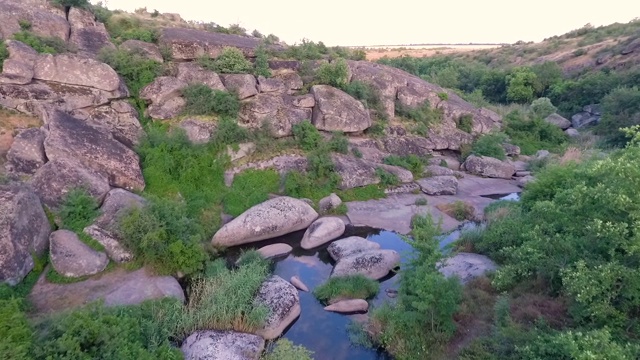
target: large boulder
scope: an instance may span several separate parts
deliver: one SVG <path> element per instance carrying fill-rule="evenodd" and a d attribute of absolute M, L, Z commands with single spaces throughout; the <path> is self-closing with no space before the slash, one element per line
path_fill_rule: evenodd
<path fill-rule="evenodd" d="M 38 197 L 27 187 L 18 186 L 0 185 L 0 282 L 15 286 L 33 269 L 34 263 L 32 254 L 38 256 L 44 253 L 48 244 L 47 238 L 52 229 Z"/>
<path fill-rule="evenodd" d="M 267 340 L 275 339 L 280 336 L 285 329 L 300 315 L 301 311 L 299 296 L 297 289 L 290 283 L 281 277 L 275 275 L 268 278 L 261 286 L 258 291 L 255 301 L 256 306 L 265 306 L 269 311 L 269 315 L 263 328 L 258 330 L 257 334 Z"/>
<path fill-rule="evenodd" d="M 562 129 L 563 130 L 568 129 L 573 124 L 569 120 L 565 118 L 558 114 L 555 113 L 550 115 L 545 118 L 545 121 Z"/>
<path fill-rule="evenodd" d="M 195 119 L 188 118 L 184 120 L 179 123 L 179 127 L 183 129 L 186 133 L 187 137 L 192 143 L 197 144 L 201 144 L 209 142 L 217 127 L 217 123 Z"/>
<path fill-rule="evenodd" d="M 380 249 L 380 245 L 377 243 L 358 236 L 352 236 L 350 237 L 334 241 L 327 248 L 329 254 L 335 261 L 339 261 L 340 259 L 368 251 Z"/>
<path fill-rule="evenodd" d="M 596 104 L 591 104 L 583 107 L 583 111 L 578 113 L 574 114 L 571 119 L 572 127 L 577 129 L 583 127 L 587 126 L 596 125 L 600 120 L 602 113 L 600 105 Z"/>
<path fill-rule="evenodd" d="M 362 103 L 341 90 L 332 87 L 327 85 L 316 85 L 311 88 L 311 94 L 313 94 L 315 101 L 315 106 L 313 110 L 312 121 L 318 130 L 331 131 L 358 132 L 365 130 L 371 126 L 372 122 L 368 112 Z"/>
<path fill-rule="evenodd" d="M 186 102 L 181 96 L 181 90 L 188 85 L 185 81 L 180 80 L 174 77 L 164 76 L 157 78 L 150 84 L 143 88 L 140 92 L 140 98 L 151 102 L 146 114 L 154 119 L 169 119 L 179 115 L 183 109 Z"/>
<path fill-rule="evenodd" d="M 466 160 L 463 165 L 467 172 L 484 177 L 497 178 L 510 179 L 516 170 L 513 165 L 491 157 L 470 155 Z"/>
<path fill-rule="evenodd" d="M 421 179 L 415 182 L 420 186 L 422 192 L 428 195 L 456 195 L 458 186 L 458 179 L 454 176 L 437 176 L 429 178 Z"/>
<path fill-rule="evenodd" d="M 212 244 L 216 246 L 232 246 L 244 244 L 276 237 L 307 228 L 318 216 L 317 212 L 309 205 L 303 201 L 293 198 L 284 196 L 268 200 L 249 209 L 233 220 L 222 227 L 212 238 Z"/>
<path fill-rule="evenodd" d="M 135 152 L 113 138 L 110 132 L 92 126 L 85 122 L 60 111 L 54 111 L 48 119 L 49 134 L 44 143 L 47 158 L 53 160 L 64 158 L 70 158 L 75 159 L 90 168 L 108 175 L 111 186 L 124 188 L 130 190 L 143 190 L 145 185 L 139 163 L 138 157 Z"/>
<path fill-rule="evenodd" d="M 108 178 L 103 172 L 97 171 L 82 164 L 74 160 L 63 158 L 50 160 L 37 171 L 31 180 L 31 184 L 35 192 L 40 198 L 45 205 L 53 209 L 57 209 L 65 199 L 68 193 L 75 189 L 82 188 L 100 204 L 110 189 Z"/>
<path fill-rule="evenodd" d="M 330 195 L 319 200 L 318 205 L 320 212 L 325 213 L 326 213 L 333 210 L 338 208 L 342 203 L 342 201 L 339 196 L 334 193 L 330 194 Z"/>
<path fill-rule="evenodd" d="M 55 82 L 72 85 L 76 85 L 94 88 L 107 91 L 117 91 L 121 85 L 121 81 L 117 73 L 108 65 L 84 56 L 72 54 L 66 54 L 52 55 L 40 55 L 35 63 L 34 74 L 35 79 Z"/>
<path fill-rule="evenodd" d="M 20 20 L 27 21 L 31 24 L 30 31 L 37 35 L 48 37 L 55 37 L 67 42 L 70 31 L 69 23 L 67 22 L 64 10 L 55 8 L 47 1 L 38 0 L 16 1 L 5 0 L 0 2 L 0 38 L 9 39 L 16 33 L 21 31 Z"/>
<path fill-rule="evenodd" d="M 258 335 L 229 331 L 204 330 L 195 332 L 185 339 L 181 347 L 185 360 L 259 360 L 264 348 L 265 340 Z"/>
<path fill-rule="evenodd" d="M 258 76 L 258 88 L 260 93 L 284 93 L 288 91 L 287 87 L 282 79 L 276 78 L 266 78 L 263 76 Z"/>
<path fill-rule="evenodd" d="M 435 148 L 435 144 L 427 138 L 415 136 L 390 136 L 382 139 L 382 143 L 385 151 L 394 155 L 403 156 L 413 155 L 422 156 L 430 156 Z"/>
<path fill-rule="evenodd" d="M 376 163 L 346 155 L 338 154 L 333 154 L 332 159 L 335 166 L 335 171 L 340 175 L 341 179 L 339 186 L 340 189 L 347 189 L 381 183 L 378 174 L 378 168 L 396 176 L 401 183 L 409 183 L 413 181 L 413 176 L 409 170 L 394 166 Z"/>
<path fill-rule="evenodd" d="M 301 241 L 301 247 L 304 249 L 310 249 L 315 248 L 337 238 L 343 234 L 345 230 L 345 224 L 339 217 L 323 217 L 313 222 L 306 231 Z"/>
<path fill-rule="evenodd" d="M 270 130 L 272 136 L 281 137 L 292 135 L 292 129 L 294 125 L 311 118 L 312 112 L 310 108 L 298 107 L 293 104 L 294 99 L 275 93 L 263 93 L 252 97 L 243 101 L 239 114 L 239 124 L 244 127 L 252 129 L 259 129 L 266 123 Z"/>
<path fill-rule="evenodd" d="M 203 84 L 214 90 L 226 91 L 226 89 L 219 75 L 212 71 L 206 70 L 196 63 L 193 62 L 178 63 L 177 72 L 178 70 L 177 76 L 178 80 L 185 82 L 187 84 Z"/>
<path fill-rule="evenodd" d="M 0 76 L 0 83 L 24 85 L 29 83 L 33 80 L 35 63 L 39 56 L 37 52 L 27 45 L 19 41 L 13 40 L 6 40 L 6 46 L 9 53 L 9 58 L 5 59 L 2 65 L 3 72 Z"/>
<path fill-rule="evenodd" d="M 70 7 L 67 18 L 71 28 L 69 39 L 69 43 L 75 47 L 80 54 L 86 55 L 92 57 L 96 57 L 103 48 L 116 49 L 111 41 L 110 36 L 106 29 L 104 24 L 96 20 L 95 15 L 89 10 L 82 9 L 77 7 Z"/>
<path fill-rule="evenodd" d="M 400 264 L 400 256 L 395 250 L 371 250 L 369 251 L 361 252 L 345 257 L 340 258 L 337 262 L 332 272 L 331 277 L 339 277 L 350 276 L 359 274 L 371 279 L 376 280 L 383 278 L 392 270 Z"/>
<path fill-rule="evenodd" d="M 132 259 L 133 255 L 121 245 L 122 238 L 119 231 L 119 220 L 134 208 L 142 208 L 145 204 L 145 200 L 138 195 L 134 194 L 122 189 L 112 189 L 106 196 L 100 210 L 100 214 L 93 223 L 83 230 L 87 234 L 97 240 L 105 249 L 110 258 L 117 262 L 125 262 Z"/>
<path fill-rule="evenodd" d="M 227 90 L 237 93 L 239 99 L 242 100 L 254 96 L 258 94 L 256 78 L 250 74 L 226 74 L 221 76 L 223 84 Z"/>
<path fill-rule="evenodd" d="M 463 284 L 472 279 L 483 275 L 489 272 L 495 271 L 497 268 L 496 264 L 489 258 L 483 255 L 471 253 L 465 253 L 461 252 L 452 257 L 446 259 L 439 267 L 439 271 L 444 275 L 448 277 L 455 276 L 459 278 Z"/>
<path fill-rule="evenodd" d="M 37 169 L 43 166 L 47 160 L 45 154 L 44 148 L 45 132 L 39 128 L 30 128 L 21 132 L 15 137 L 12 145 L 7 155 L 7 167 L 13 172 L 21 174 L 31 175 L 35 173 Z"/>
<path fill-rule="evenodd" d="M 132 148 L 139 143 L 140 138 L 145 134 L 138 119 L 138 112 L 133 106 L 126 101 L 119 100 L 112 102 L 108 105 L 97 107 L 91 110 L 87 115 L 86 120 L 95 125 L 103 127 L 112 134 L 113 137 L 128 147 Z"/>
<path fill-rule="evenodd" d="M 156 44 L 146 42 L 138 40 L 128 40 L 120 44 L 119 48 L 124 50 L 138 54 L 150 60 L 157 61 L 155 62 L 163 63 L 164 61 L 162 54 L 159 48 Z"/>
<path fill-rule="evenodd" d="M 273 78 L 281 80 L 283 82 L 287 92 L 291 94 L 297 91 L 302 89 L 304 84 L 302 79 L 298 73 L 294 71 L 281 71 L 275 74 L 274 74 Z"/>
<path fill-rule="evenodd" d="M 105 269 L 109 261 L 105 253 L 97 251 L 82 242 L 74 232 L 67 230 L 58 230 L 50 234 L 49 238 L 50 244 L 50 258 L 53 268 L 60 274 L 66 277 L 71 277 L 75 278 L 97 274 Z"/>
<path fill-rule="evenodd" d="M 161 46 L 168 47 L 171 51 L 173 59 L 180 60 L 195 60 L 205 55 L 214 58 L 220 55 L 225 47 L 234 47 L 240 49 L 248 57 L 254 56 L 254 52 L 260 43 L 260 39 L 253 37 L 227 34 L 184 28 L 177 28 L 167 27 L 163 29 L 159 42 Z"/>

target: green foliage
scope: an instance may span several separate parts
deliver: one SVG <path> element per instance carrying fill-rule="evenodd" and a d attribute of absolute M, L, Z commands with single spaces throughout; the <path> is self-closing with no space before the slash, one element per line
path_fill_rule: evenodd
<path fill-rule="evenodd" d="M 60 6 L 67 7 L 87 8 L 91 6 L 88 0 L 54 0 L 53 3 Z"/>
<path fill-rule="evenodd" d="M 17 21 L 21 29 L 22 30 L 27 31 L 31 29 L 32 25 L 28 20 L 21 19 Z"/>
<path fill-rule="evenodd" d="M 313 360 L 313 353 L 300 345 L 294 345 L 290 340 L 283 338 L 279 338 L 275 343 L 275 345 L 270 352 L 269 352 L 264 356 L 263 360 Z"/>
<path fill-rule="evenodd" d="M 471 207 L 463 201 L 457 199 L 452 205 L 452 209 L 451 211 L 454 218 L 459 221 L 469 220 L 473 215 L 473 208 Z"/>
<path fill-rule="evenodd" d="M 212 140 L 212 144 L 217 144 L 230 145 L 240 143 L 248 138 L 248 134 L 247 130 L 239 126 L 237 122 L 233 118 L 223 117 L 218 123 L 218 128 L 214 135 Z"/>
<path fill-rule="evenodd" d="M 67 52 L 68 50 L 66 43 L 62 39 L 55 37 L 45 37 L 37 35 L 31 32 L 26 30 L 21 31 L 16 33 L 13 36 L 14 39 L 20 41 L 33 48 L 36 52 L 40 53 L 53 54 L 58 54 Z"/>
<path fill-rule="evenodd" d="M 365 60 L 366 54 L 362 49 L 352 49 L 344 47 L 327 47 L 324 43 L 320 42 L 316 43 L 307 39 L 302 39 L 300 44 L 295 44 L 291 46 L 288 46 L 286 50 L 276 55 L 281 58 L 293 59 L 301 61 L 308 60 L 318 60 L 326 58 L 330 58 L 334 59 L 339 58 L 353 60 Z M 274 35 L 270 34 L 265 40 L 269 44 L 277 43 L 280 40 Z"/>
<path fill-rule="evenodd" d="M 224 198 L 224 209 L 226 213 L 235 217 L 239 215 L 251 207 L 268 200 L 270 193 L 275 193 L 279 192 L 280 176 L 275 170 L 247 170 L 235 176 L 230 191 Z"/>
<path fill-rule="evenodd" d="M 306 151 L 312 151 L 319 148 L 321 145 L 323 140 L 321 134 L 314 125 L 312 125 L 310 121 L 306 120 L 296 124 L 292 128 L 292 132 L 294 137 L 301 148 Z"/>
<path fill-rule="evenodd" d="M 91 6 L 91 10 L 95 16 L 97 20 L 98 21 L 104 24 L 107 24 L 109 19 L 110 19 L 113 14 L 113 12 L 108 9 L 107 8 L 103 3 L 101 0 L 94 5 Z"/>
<path fill-rule="evenodd" d="M 505 125 L 504 130 L 513 144 L 519 146 L 523 155 L 534 155 L 538 150 L 545 149 L 551 151 L 558 152 L 562 150 L 567 143 L 568 139 L 566 134 L 558 127 L 547 122 L 538 117 L 532 119 L 528 119 L 523 114 L 516 110 L 514 110 L 507 115 L 503 120 Z"/>
<path fill-rule="evenodd" d="M 338 191 L 337 194 L 344 202 L 357 201 L 364 201 L 374 199 L 378 199 L 385 198 L 384 188 L 378 185 L 369 185 L 360 187 Z"/>
<path fill-rule="evenodd" d="M 473 129 L 473 115 L 469 114 L 465 114 L 461 116 L 456 120 L 456 124 L 457 128 L 468 133 L 471 133 Z"/>
<path fill-rule="evenodd" d="M 318 84 L 330 85 L 331 86 L 342 89 L 346 87 L 348 83 L 348 65 L 344 59 L 339 59 L 329 63 L 324 63 L 320 66 L 316 72 L 315 77 L 315 82 Z"/>
<path fill-rule="evenodd" d="M 4 62 L 9 56 L 9 52 L 4 41 L 5 40 L 0 40 L 0 71 L 2 71 L 2 66 Z"/>
<path fill-rule="evenodd" d="M 333 132 L 332 137 L 328 144 L 329 150 L 335 152 L 344 154 L 348 154 L 348 147 L 349 143 L 347 138 L 343 132 Z"/>
<path fill-rule="evenodd" d="M 357 158 L 362 158 L 363 156 L 362 152 L 357 148 L 355 146 L 352 150 L 352 154 Z"/>
<path fill-rule="evenodd" d="M 240 103 L 236 95 L 227 91 L 215 90 L 203 84 L 193 84 L 181 90 L 183 96 L 186 102 L 183 112 L 189 115 L 218 115 L 233 118 L 237 117 L 240 107 Z"/>
<path fill-rule="evenodd" d="M 412 239 L 407 239 L 415 250 L 415 254 L 401 270 L 400 286 L 396 304 L 383 306 L 375 310 L 372 315 L 373 321 L 381 326 L 381 333 L 375 335 L 376 340 L 396 357 L 400 359 L 423 359 L 436 356 L 455 330 L 453 316 L 461 299 L 461 286 L 456 278 L 446 278 L 438 272 L 436 265 L 442 257 L 436 238 L 440 232 L 430 217 L 416 217 L 413 222 Z"/>
<path fill-rule="evenodd" d="M 68 193 L 60 207 L 59 215 L 61 222 L 61 227 L 77 232 L 81 232 L 84 228 L 92 223 L 99 214 L 98 205 L 97 201 L 89 195 L 87 191 L 81 188 L 72 190 Z"/>
<path fill-rule="evenodd" d="M 395 174 L 389 172 L 381 168 L 376 168 L 376 175 L 380 180 L 380 184 L 385 187 L 394 186 L 398 185 L 400 182 L 398 178 Z"/>
<path fill-rule="evenodd" d="M 398 166 L 406 169 L 410 171 L 416 176 L 422 176 L 424 171 L 424 166 L 426 163 L 426 159 L 425 159 L 413 154 L 402 156 L 392 155 L 388 156 L 383 159 L 384 164 Z"/>
<path fill-rule="evenodd" d="M 335 299 L 370 299 L 376 296 L 379 290 L 379 283 L 362 275 L 351 275 L 353 276 L 339 277 L 333 277 L 323 284 L 315 288 L 313 292 L 317 299 L 326 304 Z"/>
<path fill-rule="evenodd" d="M 157 43 L 159 39 L 160 33 L 158 29 L 144 25 L 141 20 L 133 16 L 114 16 L 108 15 L 102 10 L 103 16 L 108 16 L 107 20 L 105 23 L 106 28 L 115 43 L 121 43 L 127 40 L 138 40 L 150 43 Z"/>
<path fill-rule="evenodd" d="M 130 92 L 133 97 L 137 97 L 141 89 L 152 82 L 157 77 L 162 74 L 162 65 L 155 61 L 147 59 L 140 55 L 135 53 L 123 50 L 116 50 L 104 49 L 99 55 L 99 59 L 112 67 L 117 73 L 123 77 Z"/>
<path fill-rule="evenodd" d="M 508 77 L 507 98 L 511 101 L 521 103 L 528 103 L 532 101 L 536 93 L 535 86 L 537 79 L 536 74 L 528 67 L 515 68 Z"/>
<path fill-rule="evenodd" d="M 40 328 L 33 358 L 66 359 L 140 359 L 144 360 L 161 359 L 171 360 L 181 357 L 180 350 L 172 346 L 169 340 L 177 318 L 181 304 L 172 298 L 160 301 L 147 302 L 138 306 L 105 308 L 99 303 L 71 312 L 58 314 L 46 319 Z"/>
<path fill-rule="evenodd" d="M 198 59 L 198 63 L 205 68 L 223 74 L 229 74 L 252 73 L 254 68 L 252 63 L 246 59 L 242 51 L 234 47 L 224 47 L 219 56 L 214 59 L 205 56 Z"/>
<path fill-rule="evenodd" d="M 506 159 L 506 155 L 504 150 L 503 145 L 507 140 L 507 136 L 503 133 L 497 132 L 493 132 L 495 133 L 486 134 L 476 139 L 472 145 L 471 152 L 478 156 L 486 156 L 491 157 L 502 160 Z"/>
<path fill-rule="evenodd" d="M 604 97 L 602 102 L 603 110 L 603 115 L 596 129 L 596 133 L 603 136 L 605 141 L 609 144 L 620 147 L 624 146 L 630 138 L 619 129 L 640 124 L 640 90 L 636 87 L 631 88 L 619 88 L 612 91 Z"/>
<path fill-rule="evenodd" d="M 3 334 L 0 343 L 0 353 L 5 359 L 26 360 L 33 358 L 32 354 L 34 342 L 33 330 L 29 323 L 26 315 L 23 311 L 23 305 L 21 300 L 16 298 L 9 299 L 0 299 L 0 334 Z"/>
<path fill-rule="evenodd" d="M 379 93 L 370 85 L 361 81 L 355 80 L 347 84 L 343 89 L 346 92 L 353 97 L 361 101 L 366 108 L 375 111 L 374 115 L 377 119 L 386 120 L 387 116 L 383 105 L 380 99 Z"/>
<path fill-rule="evenodd" d="M 554 106 L 549 98 L 544 97 L 537 99 L 532 102 L 530 107 L 533 115 L 538 118 L 543 119 L 557 111 L 557 108 Z"/>
<path fill-rule="evenodd" d="M 256 59 L 254 65 L 254 74 L 257 76 L 263 76 L 267 78 L 271 77 L 272 74 L 269 65 L 268 60 L 268 56 L 265 48 L 262 44 L 258 46 L 255 52 Z"/>
<path fill-rule="evenodd" d="M 179 334 L 182 339 L 195 331 L 208 329 L 229 330 L 244 332 L 253 332 L 262 327 L 268 315 L 268 308 L 261 306 L 255 306 L 254 299 L 259 288 L 269 273 L 269 264 L 259 256 L 253 256 L 244 260 L 238 268 L 232 270 L 227 268 L 223 259 L 218 259 L 208 264 L 204 275 L 196 277 L 192 282 L 188 294 L 188 302 L 183 312 L 179 325 Z"/>
<path fill-rule="evenodd" d="M 427 132 L 432 126 L 441 122 L 443 117 L 443 113 L 441 109 L 432 109 L 428 100 L 426 100 L 423 104 L 415 108 L 404 106 L 398 101 L 396 101 L 395 108 L 395 113 L 396 115 L 413 121 L 417 123 L 413 130 L 413 132 L 423 136 L 428 136 Z"/>

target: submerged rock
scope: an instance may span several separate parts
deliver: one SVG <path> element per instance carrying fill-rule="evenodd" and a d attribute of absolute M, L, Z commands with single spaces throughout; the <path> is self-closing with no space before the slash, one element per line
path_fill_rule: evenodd
<path fill-rule="evenodd" d="M 74 278 L 96 274 L 103 271 L 108 264 L 108 259 L 105 253 L 97 251 L 82 242 L 74 232 L 66 230 L 59 230 L 52 233 L 49 238 L 50 244 L 50 257 L 53 268 L 61 275 Z"/>
<path fill-rule="evenodd" d="M 300 315 L 301 310 L 298 292 L 296 288 L 290 283 L 278 276 L 273 275 L 263 283 L 259 289 L 255 300 L 255 304 L 265 306 L 269 309 L 269 316 L 266 321 L 264 328 L 257 331 L 257 334 L 268 340 L 274 339 L 280 336 L 285 329 Z"/>
<path fill-rule="evenodd" d="M 264 349 L 265 340 L 258 335 L 229 331 L 223 331 L 206 330 L 195 332 L 186 338 L 181 347 L 185 360 L 258 360 Z"/>
<path fill-rule="evenodd" d="M 295 286 L 298 289 L 302 291 L 308 292 L 309 290 L 308 288 L 302 281 L 298 276 L 292 276 L 290 280 L 291 284 Z"/>
<path fill-rule="evenodd" d="M 292 247 L 290 245 L 283 243 L 274 244 L 265 246 L 257 250 L 260 255 L 265 258 L 270 258 L 288 255 L 292 251 Z"/>
<path fill-rule="evenodd" d="M 372 250 L 341 258 L 336 264 L 330 277 L 340 277 L 360 274 L 371 279 L 376 280 L 383 278 L 393 269 L 397 267 L 400 263 L 400 256 L 395 250 Z"/>
<path fill-rule="evenodd" d="M 325 309 L 323 310 L 342 313 L 364 312 L 368 311 L 369 304 L 366 300 L 360 299 L 348 299 L 346 300 L 342 300 L 334 303 L 323 308 Z"/>
<path fill-rule="evenodd" d="M 311 249 L 322 245 L 330 241 L 335 239 L 343 234 L 345 230 L 345 224 L 339 217 L 324 217 L 317 220 L 311 224 L 305 233 L 301 241 L 301 247 L 304 249 Z"/>

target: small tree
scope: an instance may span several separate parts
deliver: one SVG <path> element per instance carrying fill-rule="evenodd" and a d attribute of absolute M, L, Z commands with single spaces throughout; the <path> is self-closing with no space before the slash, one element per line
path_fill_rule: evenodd
<path fill-rule="evenodd" d="M 557 111 L 557 108 L 554 106 L 549 98 L 544 97 L 534 100 L 531 104 L 531 112 L 537 117 L 543 119 Z"/>
<path fill-rule="evenodd" d="M 250 73 L 253 67 L 250 61 L 247 60 L 241 50 L 234 47 L 225 47 L 222 52 L 213 62 L 213 67 L 216 72 L 223 73 Z"/>
<path fill-rule="evenodd" d="M 517 68 L 508 76 L 507 99 L 510 101 L 521 103 L 527 103 L 533 100 L 535 93 L 535 89 L 534 87 L 537 80 L 536 74 L 528 67 L 520 67 L 522 68 Z"/>
<path fill-rule="evenodd" d="M 271 77 L 271 72 L 268 61 L 268 56 L 265 47 L 261 44 L 256 50 L 255 54 L 256 58 L 254 65 L 254 74 L 257 76 Z"/>

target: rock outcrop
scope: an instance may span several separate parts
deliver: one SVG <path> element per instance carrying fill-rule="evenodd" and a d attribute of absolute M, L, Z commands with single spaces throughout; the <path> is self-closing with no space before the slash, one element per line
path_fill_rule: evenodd
<path fill-rule="evenodd" d="M 596 125 L 600 120 L 602 113 L 600 105 L 597 104 L 588 105 L 583 107 L 583 111 L 575 114 L 571 117 L 571 121 L 573 128 L 579 128 L 592 125 Z"/>
<path fill-rule="evenodd" d="M 56 37 L 66 42 L 70 31 L 70 26 L 66 19 L 64 10 L 57 9 L 47 2 L 41 1 L 37 4 L 32 1 L 5 1 L 0 1 L 0 37 L 4 39 L 11 39 L 15 33 L 21 31 L 20 20 L 27 21 L 31 24 L 30 31 L 38 35 L 48 37 Z"/>
<path fill-rule="evenodd" d="M 558 114 L 555 113 L 550 115 L 545 118 L 545 121 L 562 129 L 563 130 L 565 130 L 572 126 L 572 122 Z"/>
<path fill-rule="evenodd" d="M 273 275 L 263 283 L 259 289 L 255 301 L 255 305 L 264 306 L 269 310 L 269 316 L 266 321 L 264 328 L 258 330 L 257 334 L 263 337 L 264 339 L 269 340 L 279 337 L 282 333 L 300 314 L 301 310 L 298 291 L 292 284 L 278 276 Z"/>
<path fill-rule="evenodd" d="M 342 203 L 342 201 L 339 196 L 334 193 L 333 193 L 328 196 L 319 200 L 318 205 L 319 209 L 322 213 L 326 213 L 333 210 L 338 208 Z"/>
<path fill-rule="evenodd" d="M 85 120 L 96 127 L 102 127 L 111 133 L 114 138 L 128 147 L 131 148 L 138 144 L 144 132 L 138 118 L 137 110 L 133 106 L 127 102 L 122 100 L 113 101 L 108 105 L 101 106 L 93 109 L 87 114 Z M 79 118 L 83 118 L 82 114 L 73 114 Z"/>
<path fill-rule="evenodd" d="M 163 29 L 159 42 L 161 46 L 168 47 L 171 51 L 173 59 L 180 60 L 195 60 L 205 55 L 214 58 L 220 55 L 225 47 L 235 47 L 241 50 L 247 56 L 252 57 L 261 40 L 253 37 L 218 33 L 192 29 L 182 28 L 172 28 L 168 27 Z"/>
<path fill-rule="evenodd" d="M 463 164 L 463 166 L 469 173 L 485 177 L 496 178 L 510 179 L 515 172 L 515 167 L 511 164 L 499 160 L 491 157 L 470 155 Z"/>
<path fill-rule="evenodd" d="M 115 49 L 109 34 L 106 29 L 104 24 L 96 20 L 95 15 L 89 10 L 81 9 L 77 7 L 70 7 L 67 17 L 71 28 L 68 42 L 82 54 L 92 57 L 96 57 L 103 48 Z"/>
<path fill-rule="evenodd" d="M 380 245 L 377 243 L 358 236 L 353 236 L 335 241 L 330 244 L 327 249 L 330 256 L 336 261 L 354 255 L 372 250 L 376 250 L 380 249 Z"/>
<path fill-rule="evenodd" d="M 360 252 L 350 256 L 340 258 L 337 262 L 330 277 L 341 277 L 360 274 L 371 279 L 377 280 L 383 278 L 393 269 L 399 265 L 400 261 L 400 256 L 395 250 L 369 250 L 371 251 Z"/>
<path fill-rule="evenodd" d="M 188 85 L 186 82 L 170 76 L 163 76 L 157 78 L 150 84 L 143 88 L 140 92 L 140 98 L 152 102 L 147 109 L 147 115 L 155 119 L 169 119 L 178 115 L 183 109 L 186 102 L 181 96 L 181 90 Z"/>
<path fill-rule="evenodd" d="M 7 155 L 8 162 L 7 166 L 10 171 L 20 174 L 30 175 L 34 174 L 37 170 L 44 165 L 47 160 L 45 154 L 44 148 L 45 132 L 39 128 L 31 128 L 21 132 L 15 137 L 12 145 Z"/>
<path fill-rule="evenodd" d="M 456 195 L 458 186 L 458 179 L 454 176 L 434 176 L 434 177 L 417 180 L 416 182 L 420 187 L 423 192 L 428 195 Z"/>
<path fill-rule="evenodd" d="M 378 175 L 378 168 L 396 176 L 401 183 L 409 183 L 413 181 L 413 176 L 410 171 L 400 167 L 376 163 L 346 155 L 338 154 L 333 154 L 332 157 L 335 167 L 335 171 L 340 175 L 341 179 L 339 186 L 340 189 L 347 189 L 380 183 L 380 179 Z"/>
<path fill-rule="evenodd" d="M 233 246 L 272 238 L 307 228 L 318 216 L 317 212 L 313 208 L 303 201 L 289 197 L 277 197 L 252 207 L 236 218 L 222 227 L 213 237 L 212 242 L 213 246 Z"/>
<path fill-rule="evenodd" d="M 462 283 L 465 283 L 476 277 L 481 276 L 489 272 L 495 271 L 497 267 L 494 261 L 483 255 L 471 253 L 465 253 L 461 252 L 452 257 L 446 259 L 442 265 L 438 268 L 440 272 L 447 277 L 454 276 L 458 277 Z"/>
<path fill-rule="evenodd" d="M 105 253 L 97 251 L 82 242 L 74 232 L 66 230 L 57 230 L 51 234 L 49 238 L 50 244 L 50 258 L 53 268 L 60 274 L 66 277 L 71 277 L 75 278 L 97 274 L 105 269 L 109 261 Z"/>
<path fill-rule="evenodd" d="M 243 100 L 250 97 L 254 96 L 258 94 L 257 84 L 257 80 L 253 75 L 249 74 L 227 74 L 221 76 L 223 84 L 227 90 L 235 92 L 240 100 Z"/>
<path fill-rule="evenodd" d="M 306 231 L 301 241 L 301 247 L 304 249 L 313 249 L 339 237 L 345 232 L 345 224 L 339 217 L 322 217 L 312 223 Z"/>
<path fill-rule="evenodd" d="M 17 285 L 33 268 L 34 262 L 31 254 L 42 255 L 48 246 L 48 238 L 51 228 L 47 217 L 37 196 L 27 187 L 8 185 L 0 185 L 0 250 L 0 283 L 7 283 L 11 285 Z"/>
<path fill-rule="evenodd" d="M 24 85 L 30 83 L 34 76 L 34 69 L 35 63 L 39 56 L 37 52 L 27 45 L 19 41 L 13 40 L 6 40 L 6 46 L 9 53 L 9 58 L 5 59 L 2 65 L 3 70 L 0 76 L 0 83 Z"/>
<path fill-rule="evenodd" d="M 49 55 L 40 55 L 35 62 L 34 73 L 34 79 L 93 88 L 106 91 L 115 91 L 119 89 L 121 85 L 121 81 L 117 73 L 108 65 L 93 59 L 79 55 L 67 54 Z"/>
<path fill-rule="evenodd" d="M 362 103 L 341 90 L 332 87 L 327 85 L 316 85 L 311 88 L 311 93 L 314 97 L 315 101 L 315 107 L 313 108 L 312 121 L 316 128 L 326 131 L 359 132 L 364 131 L 372 125 L 372 122 L 368 112 Z"/>
<path fill-rule="evenodd" d="M 292 276 L 290 280 L 291 284 L 293 285 L 298 289 L 302 291 L 307 292 L 309 291 L 308 287 L 306 286 L 298 276 Z"/>
<path fill-rule="evenodd" d="M 195 332 L 185 339 L 181 347 L 185 360 L 259 360 L 265 345 L 265 340 L 259 336 L 251 334 L 229 331 L 204 330 Z"/>
<path fill-rule="evenodd" d="M 154 44 L 138 40 L 125 40 L 119 47 L 120 49 L 128 51 L 133 53 L 138 54 L 148 59 L 161 63 L 165 62 L 158 46 Z"/>
<path fill-rule="evenodd" d="M 226 89 L 219 75 L 214 72 L 203 68 L 195 62 L 186 62 L 177 64 L 177 79 L 187 84 L 202 84 L 207 86 L 213 90 L 225 91 Z"/>
<path fill-rule="evenodd" d="M 292 135 L 292 127 L 297 124 L 303 121 L 311 118 L 312 111 L 310 107 L 304 107 L 301 105 L 310 105 L 303 102 L 296 106 L 296 98 L 290 96 L 274 93 L 262 93 L 242 101 L 241 108 L 239 114 L 239 124 L 245 128 L 256 129 L 260 128 L 266 123 L 273 137 L 279 137 L 288 136 Z"/>

